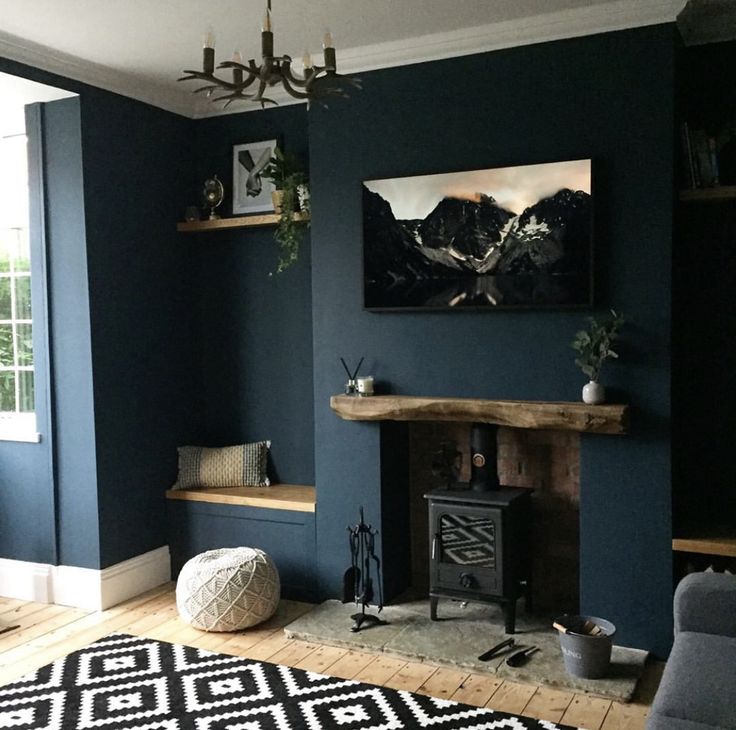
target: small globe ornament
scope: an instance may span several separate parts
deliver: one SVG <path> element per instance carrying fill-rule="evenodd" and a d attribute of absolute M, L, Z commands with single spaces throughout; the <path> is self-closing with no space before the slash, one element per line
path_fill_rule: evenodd
<path fill-rule="evenodd" d="M 215 209 L 223 202 L 224 196 L 224 187 L 215 174 L 212 178 L 205 180 L 202 192 L 204 206 L 210 208 L 209 220 L 216 220 L 221 217 L 215 213 Z"/>

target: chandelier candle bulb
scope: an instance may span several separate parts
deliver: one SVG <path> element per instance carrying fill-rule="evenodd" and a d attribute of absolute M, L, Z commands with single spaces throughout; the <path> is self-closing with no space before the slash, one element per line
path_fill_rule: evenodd
<path fill-rule="evenodd" d="M 215 63 L 215 36 L 212 28 L 208 28 L 203 37 L 203 72 L 206 74 L 210 74 L 214 73 Z"/>
<path fill-rule="evenodd" d="M 237 85 L 242 84 L 243 80 L 243 69 L 235 67 L 233 69 L 233 83 Z M 233 52 L 232 61 L 238 64 L 243 64 L 242 54 L 237 50 Z"/>
<path fill-rule="evenodd" d="M 273 58 L 274 50 L 273 33 L 269 30 L 264 30 L 261 35 L 262 35 L 262 55 L 265 59 L 269 59 Z"/>
<path fill-rule="evenodd" d="M 272 24 L 270 10 L 267 10 L 264 16 L 264 19 L 262 27 L 262 31 L 268 32 L 272 32 Z"/>
<path fill-rule="evenodd" d="M 303 66 L 305 70 L 313 68 L 313 63 L 311 54 L 308 50 L 304 52 L 302 59 Z"/>

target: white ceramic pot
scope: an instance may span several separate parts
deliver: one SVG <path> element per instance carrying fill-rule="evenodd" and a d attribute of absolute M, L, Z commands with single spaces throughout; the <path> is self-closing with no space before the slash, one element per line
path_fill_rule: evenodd
<path fill-rule="evenodd" d="M 604 386 L 597 382 L 593 381 L 589 381 L 586 385 L 583 386 L 582 393 L 582 400 L 587 404 L 594 405 L 603 403 L 605 400 L 605 390 Z"/>
<path fill-rule="evenodd" d="M 310 213 L 310 191 L 308 185 L 304 184 L 300 184 L 297 188 L 297 195 L 299 203 L 299 208 L 301 212 L 306 213 Z"/>

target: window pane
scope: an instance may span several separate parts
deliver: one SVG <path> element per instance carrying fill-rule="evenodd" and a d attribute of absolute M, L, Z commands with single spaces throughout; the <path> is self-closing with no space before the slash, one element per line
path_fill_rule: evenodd
<path fill-rule="evenodd" d="M 12 325 L 8 324 L 0 324 L 0 365 L 5 366 L 13 366 L 14 364 L 13 344 Z"/>
<path fill-rule="evenodd" d="M 15 372 L 0 371 L 0 411 L 5 412 L 15 412 Z"/>
<path fill-rule="evenodd" d="M 31 319 L 31 281 L 30 276 L 20 276 L 15 279 L 16 313 L 15 319 Z M 3 319 L 2 310 L 2 284 L 0 281 L 0 319 Z"/>
<path fill-rule="evenodd" d="M 0 277 L 0 320 L 12 318 L 11 305 L 11 279 L 6 277 Z"/>
<path fill-rule="evenodd" d="M 22 229 L 17 229 L 17 240 L 15 252 L 15 259 L 13 268 L 16 273 L 31 273 L 30 249 L 29 236 L 27 227 Z"/>
<path fill-rule="evenodd" d="M 0 272 L 6 273 L 10 271 L 10 250 L 9 241 L 11 234 L 11 232 L 0 228 Z"/>
<path fill-rule="evenodd" d="M 19 385 L 19 412 L 34 412 L 34 380 L 32 371 L 18 371 Z"/>
<path fill-rule="evenodd" d="M 28 324 L 16 324 L 17 340 L 16 344 L 18 356 L 18 365 L 23 366 L 33 366 L 33 360 L 32 325 Z"/>

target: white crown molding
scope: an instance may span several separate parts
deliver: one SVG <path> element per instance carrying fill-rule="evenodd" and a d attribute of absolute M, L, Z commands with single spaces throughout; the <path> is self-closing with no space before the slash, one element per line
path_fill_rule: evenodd
<path fill-rule="evenodd" d="M 97 570 L 70 566 L 57 566 L 5 559 L 0 559 L 0 596 L 45 603 L 53 603 L 93 611 L 106 609 L 170 581 L 171 577 L 170 556 L 168 545 L 154 550 L 101 570 Z"/>
<path fill-rule="evenodd" d="M 518 19 L 442 33 L 428 35 L 396 42 L 388 42 L 339 51 L 340 70 L 349 74 L 358 72 L 449 58 L 527 45 L 542 43 L 675 21 L 676 15 L 684 0 L 617 0 L 611 2 L 564 10 Z"/>
<path fill-rule="evenodd" d="M 172 86 L 155 84 L 145 79 L 121 72 L 100 64 L 96 64 L 66 53 L 0 31 L 0 57 L 23 64 L 76 81 L 103 89 L 188 117 L 193 117 L 193 106 L 189 93 Z"/>
<path fill-rule="evenodd" d="M 351 75 L 363 72 L 432 61 L 510 48 L 670 22 L 674 22 L 685 0 L 616 0 L 611 2 L 547 13 L 534 16 L 412 38 L 338 50 L 339 72 Z M 260 107 L 232 106 L 225 111 L 200 98 L 194 110 L 194 119 L 260 110 Z M 280 105 L 302 103 L 282 92 L 270 94 Z"/>
<path fill-rule="evenodd" d="M 675 21 L 677 13 L 681 10 L 685 0 L 615 0 L 608 2 L 507 21 L 412 38 L 338 50 L 340 72 L 351 74 L 521 46 Z M 27 41 L 0 31 L 0 56 L 78 81 L 112 91 L 191 118 L 199 118 L 261 110 L 260 106 L 233 105 L 225 110 L 174 86 L 173 71 L 171 85 L 158 84 Z M 304 103 L 285 94 L 273 92 L 273 98 L 281 105 Z"/>

